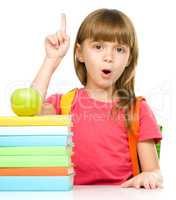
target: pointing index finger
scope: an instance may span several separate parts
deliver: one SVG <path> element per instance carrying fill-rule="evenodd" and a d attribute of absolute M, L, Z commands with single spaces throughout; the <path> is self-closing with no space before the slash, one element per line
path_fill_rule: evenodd
<path fill-rule="evenodd" d="M 66 33 L 66 17 L 65 13 L 63 13 L 61 14 L 61 18 L 60 31 L 61 31 L 65 33 Z"/>

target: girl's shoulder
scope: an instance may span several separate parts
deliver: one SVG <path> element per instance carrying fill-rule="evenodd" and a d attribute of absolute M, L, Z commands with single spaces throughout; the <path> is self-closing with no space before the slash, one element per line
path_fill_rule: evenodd
<path fill-rule="evenodd" d="M 147 98 L 145 98 L 140 101 L 139 124 L 140 124 L 140 126 L 139 141 L 142 141 L 152 139 L 157 143 L 158 142 L 162 139 L 161 131 L 160 130 L 160 126 L 157 121 L 157 117 L 155 115 L 153 111 L 153 106 L 152 108 L 146 99 Z"/>
<path fill-rule="evenodd" d="M 45 97 L 44 103 L 48 103 L 53 105 L 55 109 L 57 114 L 60 114 L 61 112 L 61 102 L 64 102 L 64 104 L 72 104 L 74 103 L 76 98 L 78 98 L 78 96 L 80 96 L 81 91 L 82 93 L 82 88 L 74 88 L 70 90 L 65 92 L 66 93 L 62 93 L 60 92 L 49 95 L 46 99 Z"/>
<path fill-rule="evenodd" d="M 140 103 L 140 115 L 145 115 L 152 114 L 153 116 L 153 112 L 151 106 L 148 102 L 146 98 L 144 97 L 139 97 L 141 98 Z"/>

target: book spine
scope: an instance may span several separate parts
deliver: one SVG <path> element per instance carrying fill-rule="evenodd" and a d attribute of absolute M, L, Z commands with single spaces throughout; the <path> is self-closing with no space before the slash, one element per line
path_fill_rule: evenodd
<path fill-rule="evenodd" d="M 34 168 L 36 167 L 26 168 L 0 168 L 0 176 L 67 176 L 73 174 L 74 172 L 73 168 L 71 166 L 67 168 L 65 167 L 42 167 Z"/>
<path fill-rule="evenodd" d="M 27 156 L 46 155 L 44 156 L 50 155 L 54 156 L 55 155 L 71 155 L 72 151 L 72 146 L 68 146 L 68 145 L 66 146 L 56 146 L 34 147 L 0 147 L 0 156 Z"/>
<path fill-rule="evenodd" d="M 0 117 L 0 126 L 70 126 L 72 125 L 71 120 L 71 116 L 67 115 L 56 115 L 58 116 L 52 115 L 48 115 L 46 116 L 25 117 L 15 117 L 17 116 L 11 117 Z"/>
<path fill-rule="evenodd" d="M 67 191 L 72 190 L 73 186 L 73 179 L 72 175 L 70 176 L 6 176 L 0 177 L 0 191 Z"/>
<path fill-rule="evenodd" d="M 43 136 L 0 136 L 0 145 L 1 147 L 18 146 L 64 146 L 70 144 L 72 144 L 72 136 L 60 135 L 59 136 L 53 135 L 47 135 Z"/>
<path fill-rule="evenodd" d="M 56 166 L 63 167 L 69 167 L 71 163 L 71 159 L 70 156 L 63 155 L 65 156 L 0 156 L 0 167 L 58 167 Z"/>
<path fill-rule="evenodd" d="M 3 136 L 8 135 L 6 136 L 15 135 L 50 135 L 52 132 L 52 135 L 72 135 L 71 128 L 67 126 L 18 126 L 14 127 L 10 126 L 0 126 L 0 137 L 1 135 Z"/>

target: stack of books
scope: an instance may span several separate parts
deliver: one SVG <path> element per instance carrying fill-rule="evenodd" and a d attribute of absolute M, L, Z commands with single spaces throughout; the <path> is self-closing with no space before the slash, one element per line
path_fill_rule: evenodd
<path fill-rule="evenodd" d="M 73 153 L 72 149 L 73 145 L 72 141 L 71 122 L 71 117 L 67 115 L 60 115 L 54 116 L 49 116 L 21 117 L 0 117 L 0 191 L 68 191 L 73 189 L 73 180 L 74 176 L 73 165 L 71 161 L 71 156 Z"/>

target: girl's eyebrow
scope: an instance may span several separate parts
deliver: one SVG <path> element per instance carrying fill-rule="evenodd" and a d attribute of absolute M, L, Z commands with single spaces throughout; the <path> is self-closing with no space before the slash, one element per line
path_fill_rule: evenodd
<path fill-rule="evenodd" d="M 121 44 L 117 42 L 106 41 L 102 40 L 89 40 L 90 43 L 112 43 L 116 46 L 123 46 L 127 47 L 129 45 L 125 44 Z"/>
<path fill-rule="evenodd" d="M 95 43 L 104 42 L 102 41 L 90 40 L 89 42 L 90 44 Z"/>
<path fill-rule="evenodd" d="M 126 44 L 118 44 L 116 45 L 124 48 L 128 48 L 129 46 Z"/>
<path fill-rule="evenodd" d="M 93 45 L 98 43 L 102 43 L 104 41 L 100 41 L 90 40 L 88 41 L 88 45 Z"/>
<path fill-rule="evenodd" d="M 126 49 L 130 47 L 126 44 L 121 44 L 117 42 L 112 42 L 115 44 L 112 46 L 117 47 L 121 47 Z"/>
<path fill-rule="evenodd" d="M 97 42 L 97 40 L 89 39 L 88 44 L 89 42 L 89 45 L 96 43 L 113 43 L 113 46 L 118 47 L 128 48 L 129 46 L 126 44 L 121 44 L 117 42 L 111 42 L 102 40 L 98 40 Z"/>

